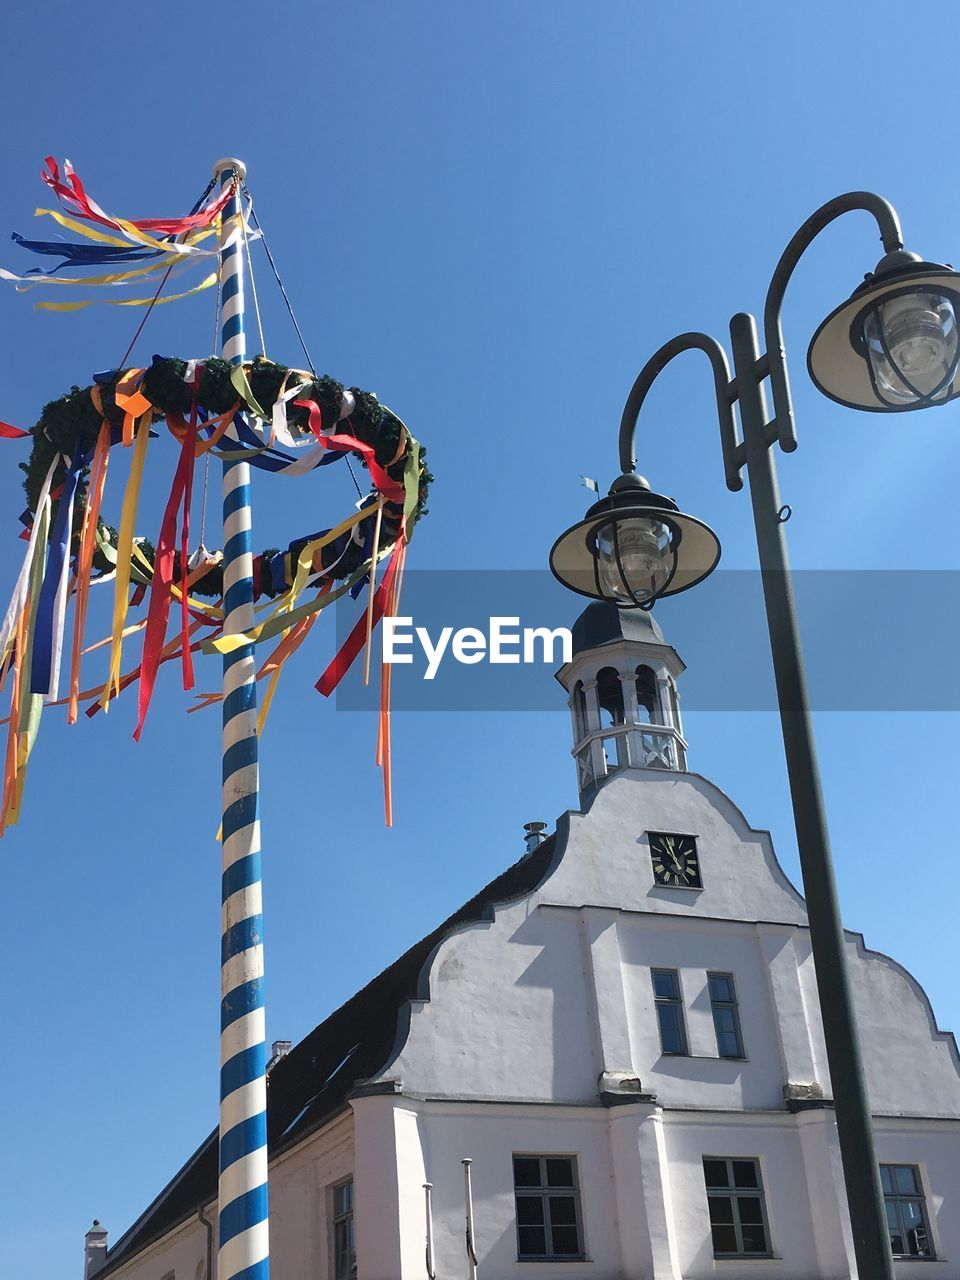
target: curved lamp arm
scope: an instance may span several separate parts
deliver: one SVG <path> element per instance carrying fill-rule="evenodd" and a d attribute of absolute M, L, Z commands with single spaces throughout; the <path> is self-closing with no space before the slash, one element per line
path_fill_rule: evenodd
<path fill-rule="evenodd" d="M 670 361 L 685 351 L 700 350 L 706 354 L 712 366 L 718 411 L 725 476 L 728 488 L 737 491 L 743 487 L 736 460 L 738 441 L 733 405 L 730 369 L 724 348 L 712 337 L 702 333 L 693 332 L 679 335 L 662 346 L 648 361 L 639 374 L 628 396 L 622 416 L 619 439 L 620 465 L 623 473 L 632 472 L 636 469 L 635 440 L 638 417 L 645 399 L 655 380 Z"/>
<path fill-rule="evenodd" d="M 823 205 L 799 228 L 782 255 L 771 280 L 764 308 L 764 337 L 767 353 L 766 358 L 774 405 L 776 433 L 781 447 L 787 453 L 797 448 L 796 429 L 785 357 L 781 319 L 782 302 L 787 285 L 801 256 L 820 232 L 841 215 L 854 210 L 862 210 L 871 214 L 877 222 L 885 252 L 890 253 L 903 247 L 902 234 L 898 215 L 890 203 L 878 195 L 868 192 L 852 192 L 837 197 Z"/>

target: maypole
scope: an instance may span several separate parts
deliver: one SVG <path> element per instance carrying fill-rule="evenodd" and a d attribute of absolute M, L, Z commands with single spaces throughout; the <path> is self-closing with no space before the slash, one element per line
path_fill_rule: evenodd
<path fill-rule="evenodd" d="M 265 1016 L 264 1011 L 256 671 L 253 644 L 244 644 L 223 656 L 222 871 L 221 1008 L 218 1220 L 219 1226 L 218 1280 L 268 1280 L 269 1263 Z M 223 602 L 225 635 L 250 632 L 255 622 L 249 462 L 243 460 L 223 461 Z M 239 191 L 246 167 L 230 157 L 217 162 L 214 175 L 233 192 L 222 213 L 220 248 L 221 299 L 221 355 L 231 365 L 241 365 L 245 356 L 242 214 Z"/>
<path fill-rule="evenodd" d="M 314 686 L 331 696 L 365 647 L 382 617 L 396 612 L 407 546 L 425 506 L 431 476 L 422 447 L 400 418 L 372 393 L 317 373 L 304 345 L 308 371 L 260 357 L 247 363 L 244 328 L 244 255 L 260 240 L 303 346 L 303 337 L 246 189 L 244 164 L 224 158 L 187 215 L 133 219 L 111 214 L 92 198 L 70 162 L 49 156 L 40 175 L 61 208 L 36 210 L 80 237 L 78 241 L 13 239 L 44 262 L 23 274 L 0 268 L 0 279 L 22 292 L 50 288 L 55 298 L 34 304 L 45 311 L 69 313 L 96 305 L 146 308 L 120 363 L 45 405 L 30 432 L 0 421 L 0 440 L 32 442 L 24 478 L 27 508 L 20 516 L 26 548 L 9 604 L 0 614 L 0 687 L 11 686 L 5 744 L 0 740 L 0 835 L 18 820 L 41 707 L 65 706 L 69 724 L 105 712 L 131 687 L 138 689 L 135 739 L 139 740 L 163 664 L 180 665 L 184 692 L 194 689 L 194 653 L 222 655 L 222 692 L 196 693 L 194 711 L 222 702 L 222 828 L 221 1010 L 217 1280 L 269 1280 L 268 1171 L 258 743 L 281 672 L 325 608 L 342 599 L 346 609 L 366 591 L 355 625 Z M 281 480 L 326 476 L 328 466 L 354 457 L 363 463 L 370 485 L 349 514 L 287 544 L 252 554 L 250 466 Z M 212 289 L 219 281 L 222 306 L 221 356 L 202 359 L 155 355 L 148 366 L 124 367 L 153 308 Z M 190 549 L 190 515 L 195 467 L 212 455 L 223 461 L 223 550 Z M 136 533 L 147 456 L 173 480 L 155 543 Z M 87 645 L 84 629 L 91 586 L 113 581 L 112 634 Z M 389 665 L 383 665 L 377 762 L 384 770 L 385 817 L 391 825 Z M 117 526 L 110 522 L 103 497 L 113 448 L 130 453 Z M 109 645 L 105 680 L 85 689 L 80 658 Z M 209 269 L 196 285 L 167 293 L 167 280 L 203 265 Z M 175 751 L 166 767 L 179 786 L 191 783 Z M 138 658 L 125 672 L 122 651 L 142 636 Z M 61 656 L 70 653 L 68 688 L 60 690 Z M 258 717 L 256 683 L 269 679 Z M 85 287 L 104 292 L 76 300 L 71 293 Z M 74 598 L 72 644 L 66 618 Z M 143 604 L 147 615 L 135 623 L 130 615 Z"/>

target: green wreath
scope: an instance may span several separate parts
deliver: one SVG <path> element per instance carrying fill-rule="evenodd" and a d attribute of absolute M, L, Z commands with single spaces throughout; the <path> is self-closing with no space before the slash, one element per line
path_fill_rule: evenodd
<path fill-rule="evenodd" d="M 30 511 L 35 513 L 42 486 L 55 457 L 61 456 L 53 477 L 54 491 L 67 470 L 63 457 L 72 458 L 78 449 L 90 454 L 105 418 L 115 428 L 123 424 L 124 412 L 116 403 L 115 392 L 126 370 L 115 370 L 85 388 L 74 386 L 69 393 L 46 405 L 32 431 L 33 442 L 29 461 L 19 464 L 25 473 L 24 487 Z M 378 400 L 374 393 L 348 388 L 328 376 L 299 375 L 308 382 L 296 399 L 316 403 L 326 424 L 340 420 L 347 390 L 353 402 L 345 421 L 353 438 L 373 448 L 375 460 L 394 481 L 402 483 L 406 466 L 403 445 L 409 433 L 402 421 Z M 152 405 L 152 421 L 159 422 L 168 414 L 187 416 L 195 406 L 213 416 L 227 413 L 238 404 L 238 390 L 233 380 L 234 366 L 215 356 L 203 362 L 195 390 L 184 379 L 188 363 L 182 359 L 156 357 L 141 379 L 140 389 Z M 270 411 L 285 385 L 292 369 L 259 356 L 246 368 L 252 403 Z M 368 558 L 363 544 L 345 535 L 321 549 L 322 569 L 338 580 L 353 576 Z M 255 557 L 255 584 L 258 594 L 273 597 L 287 588 L 290 582 L 278 583 L 271 567 L 282 550 L 274 546 Z M 103 574 L 115 568 L 116 529 L 100 521 L 93 567 Z M 191 593 L 217 598 L 222 595 L 222 566 L 218 563 L 192 582 Z M 383 507 L 381 545 L 394 542 L 403 516 L 402 505 L 387 500 Z M 411 524 L 427 513 L 426 498 L 433 477 L 424 460 L 425 448 L 419 447 L 419 487 Z M 287 412 L 288 425 L 309 437 L 309 409 L 290 403 Z M 79 535 L 89 465 L 81 470 L 75 505 L 74 541 Z M 293 540 L 283 552 L 295 566 L 300 550 L 316 533 Z M 137 539 L 138 549 L 153 568 L 156 548 L 146 539 Z M 174 560 L 174 582 L 183 581 L 179 551 Z M 133 577 L 143 581 L 142 567 L 133 562 Z"/>

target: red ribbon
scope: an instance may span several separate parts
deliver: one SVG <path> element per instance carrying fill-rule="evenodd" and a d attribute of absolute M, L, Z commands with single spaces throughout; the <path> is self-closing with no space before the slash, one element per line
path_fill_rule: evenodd
<path fill-rule="evenodd" d="M 22 430 L 4 422 L 0 422 L 0 437 L 13 439 L 26 437 L 32 434 L 28 431 Z"/>
<path fill-rule="evenodd" d="M 54 158 L 47 157 L 40 177 L 55 193 L 60 201 L 68 205 L 84 219 L 117 229 L 122 229 L 117 221 L 93 209 L 82 182 L 67 160 L 64 165 L 64 181 Z M 176 235 L 210 225 L 221 211 L 234 193 L 229 184 L 213 202 L 194 214 L 179 218 L 158 218 L 127 221 L 142 231 L 162 235 Z"/>
<path fill-rule="evenodd" d="M 187 512 L 184 518 L 184 533 L 181 545 L 181 577 L 183 601 L 183 648 L 184 688 L 192 688 L 193 676 L 190 647 L 187 643 L 188 623 L 185 550 L 188 533 L 189 494 L 195 457 L 196 431 L 192 428 L 183 440 L 180 457 L 163 517 L 155 558 L 147 622 L 140 668 L 139 719 L 133 737 L 139 741 L 151 698 L 164 646 L 169 615 L 175 554 L 177 519 L 181 504 L 186 496 Z"/>
<path fill-rule="evenodd" d="M 341 434 L 323 435 L 322 416 L 319 406 L 313 400 L 296 400 L 295 405 L 308 409 L 310 429 L 323 446 L 338 451 L 353 451 L 358 453 L 364 458 L 376 489 L 383 494 L 388 501 L 402 505 L 405 498 L 405 491 L 402 485 L 392 479 L 386 471 L 377 461 L 373 447 L 349 435 Z"/>
<path fill-rule="evenodd" d="M 367 629 L 366 609 L 345 642 L 314 687 L 326 697 L 334 691 L 362 649 L 366 639 Z M 372 628 L 381 620 L 389 599 L 397 569 L 402 538 L 398 537 L 387 569 L 374 597 L 372 620 Z"/>

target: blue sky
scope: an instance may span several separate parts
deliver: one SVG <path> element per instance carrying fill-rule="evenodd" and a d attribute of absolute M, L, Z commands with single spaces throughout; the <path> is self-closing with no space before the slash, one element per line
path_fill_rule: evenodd
<path fill-rule="evenodd" d="M 35 235 L 41 158 L 69 156 L 104 207 L 133 217 L 185 212 L 224 152 L 245 158 L 257 207 L 320 369 L 381 394 L 427 445 L 438 482 L 410 553 L 414 568 L 539 569 L 554 538 L 587 504 L 579 473 L 613 479 L 622 400 L 645 357 L 676 331 L 701 327 L 723 338 L 732 312 L 759 309 L 775 262 L 794 229 L 823 201 L 847 189 L 876 189 L 899 207 L 909 247 L 940 262 L 960 253 L 959 178 L 948 160 L 957 22 L 953 5 L 833 4 L 468 3 L 174 4 L 141 13 L 107 0 L 96 7 L 19 7 L 6 19 L 5 120 L 0 228 Z M 216 711 L 187 718 L 175 673 L 165 671 L 141 745 L 132 744 L 133 703 L 72 729 L 48 715 L 31 766 L 24 819 L 3 841 L 7 1042 L 2 1062 L 5 1267 L 9 1275 L 55 1280 L 78 1272 L 83 1231 L 96 1214 L 117 1237 L 216 1122 L 219 737 Z M 262 747 L 269 1039 L 299 1037 L 520 853 L 523 821 L 554 818 L 577 802 L 566 711 L 558 688 L 555 712 L 398 714 L 395 727 L 396 828 L 384 830 L 370 717 L 338 711 L 311 690 L 336 641 L 327 620 L 286 676 Z M 891 419 L 845 411 L 816 395 L 803 370 L 808 335 L 881 256 L 873 222 L 855 214 L 829 230 L 808 253 L 789 291 L 784 318 L 802 446 L 780 466 L 794 564 L 805 569 L 955 569 L 960 407 Z M 942 1027 L 960 1025 L 955 979 L 957 718 L 954 713 L 819 714 L 817 726 L 845 922 L 906 964 L 927 988 Z M 719 531 L 728 569 L 755 564 L 748 497 L 724 490 L 707 368 L 690 356 L 651 394 L 641 435 L 641 471 Z M 45 316 L 9 289 L 0 295 L 0 418 L 30 426 L 43 403 L 119 359 L 136 324 L 124 309 Z M 787 871 L 798 877 L 782 751 L 773 713 L 718 711 L 687 715 L 691 766 L 726 788 L 756 827 L 770 828 Z M 257 479 L 255 541 L 265 547 L 322 526 L 352 509 L 349 482 L 327 470 L 291 494 Z M 890 682 L 911 681 L 928 661 L 922 628 L 894 592 L 870 623 L 831 637 L 839 670 L 891 652 Z M 209 353 L 214 318 L 209 294 L 156 312 L 136 355 Z M 4 443 L 0 486 L 8 540 L 0 591 L 12 585 L 18 561 L 19 445 Z M 258 272 L 269 354 L 296 363 L 296 341 L 261 261 Z M 173 458 L 150 473 L 142 532 L 153 534 L 172 474 Z M 657 615 L 682 654 L 681 610 Z M 208 660 L 198 684 L 214 689 L 219 673 Z M 0 265 L 31 265 L 9 244 Z M 720 600 L 717 626 L 738 627 Z M 805 632 L 830 620 L 804 616 Z"/>

